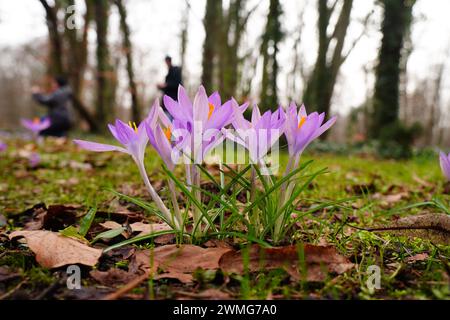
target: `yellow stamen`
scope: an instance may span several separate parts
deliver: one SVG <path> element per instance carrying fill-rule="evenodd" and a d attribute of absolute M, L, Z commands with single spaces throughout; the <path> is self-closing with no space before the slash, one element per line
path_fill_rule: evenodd
<path fill-rule="evenodd" d="M 164 129 L 163 130 L 166 137 L 169 142 L 170 142 L 172 134 L 171 129 L 169 126 L 168 128 Z"/>
<path fill-rule="evenodd" d="M 209 107 L 208 120 L 210 119 L 215 109 L 215 106 L 211 103 L 209 103 Z"/>
<path fill-rule="evenodd" d="M 298 124 L 298 129 L 299 129 L 303 126 L 306 121 L 307 118 L 304 116 L 302 116 Z"/>
<path fill-rule="evenodd" d="M 36 124 L 40 123 L 40 119 L 37 117 L 36 116 L 33 120 L 33 123 Z"/>
<path fill-rule="evenodd" d="M 128 123 L 130 127 L 131 128 L 136 132 L 134 133 L 138 133 L 138 129 L 135 122 L 129 121 L 129 123 Z"/>

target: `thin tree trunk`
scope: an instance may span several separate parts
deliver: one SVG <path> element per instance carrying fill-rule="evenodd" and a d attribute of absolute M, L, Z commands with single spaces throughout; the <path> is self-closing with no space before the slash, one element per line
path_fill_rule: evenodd
<path fill-rule="evenodd" d="M 319 15 L 318 22 L 319 48 L 314 69 L 310 77 L 306 86 L 303 99 L 305 104 L 312 109 L 329 114 L 334 89 L 340 68 L 348 54 L 343 55 L 343 50 L 351 15 L 353 0 L 345 0 L 343 1 L 340 13 L 332 34 L 329 36 L 327 32 L 329 28 L 330 20 L 332 14 L 335 9 L 335 4 L 331 7 L 327 4 L 327 0 L 318 0 L 318 11 Z M 331 49 L 330 44 L 332 39 L 336 40 L 333 48 Z M 331 57 L 330 61 L 327 57 Z"/>
<path fill-rule="evenodd" d="M 277 81 L 279 66 L 277 58 L 279 50 L 279 45 L 283 37 L 283 33 L 281 29 L 281 24 L 280 20 L 282 15 L 282 8 L 279 0 L 270 0 L 270 5 L 265 30 L 262 41 L 261 48 L 261 52 L 263 60 L 263 65 L 262 80 L 260 100 L 262 105 L 262 110 L 267 110 L 271 108 L 276 108 L 278 103 L 277 89 Z"/>
<path fill-rule="evenodd" d="M 133 65 L 132 46 L 130 38 L 130 31 L 129 26 L 127 22 L 127 12 L 122 0 L 115 0 L 115 3 L 118 9 L 120 18 L 120 25 L 122 33 L 123 41 L 123 48 L 125 52 L 126 60 L 126 68 L 128 76 L 131 95 L 132 104 L 131 109 L 132 117 L 131 117 L 134 122 L 140 122 L 140 109 L 136 83 L 135 80 L 134 68 Z"/>
<path fill-rule="evenodd" d="M 111 101 L 111 81 L 109 80 L 111 76 L 111 69 L 109 52 L 107 40 L 108 28 L 108 12 L 109 7 L 108 0 L 96 0 L 94 4 L 95 19 L 97 36 L 97 46 L 96 50 L 97 66 L 97 104 L 96 108 L 97 110 L 96 114 L 97 122 L 102 125 L 106 123 L 108 119 L 108 107 L 111 112 L 113 106 L 109 105 Z"/>
<path fill-rule="evenodd" d="M 384 16 L 382 26 L 382 31 L 383 37 L 376 72 L 376 78 L 374 98 L 374 110 L 371 134 L 372 138 L 378 138 L 383 128 L 390 126 L 398 121 L 399 105 L 399 96 L 400 66 L 403 46 L 406 33 L 411 24 L 414 1 L 406 0 L 383 0 L 384 10 Z"/>
<path fill-rule="evenodd" d="M 222 6 L 222 0 L 206 0 L 206 9 L 205 16 L 203 21 L 206 34 L 203 49 L 202 70 L 202 83 L 207 91 L 211 92 L 216 84 L 214 80 L 214 77 L 217 72 L 216 65 L 218 55 L 217 51 L 220 40 L 221 28 L 219 21 L 221 20 Z"/>

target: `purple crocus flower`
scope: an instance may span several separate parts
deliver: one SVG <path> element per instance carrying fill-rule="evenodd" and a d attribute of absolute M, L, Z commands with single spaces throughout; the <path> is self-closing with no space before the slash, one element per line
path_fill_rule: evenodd
<path fill-rule="evenodd" d="M 286 117 L 285 113 L 281 107 L 273 113 L 269 110 L 262 115 L 258 106 L 253 106 L 251 121 L 246 120 L 240 110 L 235 110 L 235 116 L 232 123 L 235 130 L 235 135 L 228 130 L 224 130 L 227 137 L 243 146 L 249 151 L 250 159 L 255 164 L 260 163 L 264 157 L 283 133 Z"/>
<path fill-rule="evenodd" d="M 2 152 L 6 150 L 7 148 L 7 144 L 1 141 L 0 142 L 0 152 Z"/>
<path fill-rule="evenodd" d="M 132 156 L 136 163 L 143 163 L 146 145 L 147 145 L 148 139 L 145 129 L 145 122 L 143 122 L 138 126 L 133 123 L 129 123 L 128 125 L 120 120 L 116 120 L 115 125 L 108 125 L 110 131 L 116 140 L 121 143 L 123 147 L 113 145 L 81 140 L 74 140 L 75 143 L 84 149 L 97 152 L 116 151 L 126 153 Z"/>
<path fill-rule="evenodd" d="M 174 101 L 171 97 L 165 96 L 164 101 L 165 106 L 176 122 L 179 128 L 185 130 L 184 136 L 186 141 L 191 141 L 186 146 L 190 148 L 191 157 L 199 164 L 207 152 L 221 143 L 223 139 L 221 129 L 230 124 L 234 118 L 234 110 L 233 105 L 237 103 L 233 99 L 222 104 L 220 95 L 216 92 L 208 97 L 203 86 L 200 86 L 193 103 L 188 97 L 184 88 L 179 85 L 178 94 L 178 101 Z M 245 105 L 240 108 L 245 108 Z"/>
<path fill-rule="evenodd" d="M 318 114 L 317 111 L 308 115 L 303 104 L 297 114 L 297 107 L 295 103 L 292 103 L 287 112 L 287 119 L 285 129 L 285 133 L 287 140 L 290 157 L 298 157 L 310 143 L 321 135 L 333 125 L 336 121 L 336 116 L 333 117 L 324 124 L 322 124 L 325 118 L 325 113 Z"/>
<path fill-rule="evenodd" d="M 75 143 L 84 149 L 97 152 L 116 151 L 122 152 L 131 155 L 138 167 L 142 178 L 152 198 L 164 216 L 167 222 L 178 228 L 179 224 L 178 221 L 174 221 L 172 215 L 154 189 L 149 180 L 144 165 L 144 160 L 145 150 L 148 142 L 148 138 L 145 127 L 147 121 L 151 122 L 155 120 L 148 118 L 138 126 L 134 123 L 126 124 L 120 120 L 116 120 L 115 125 L 108 125 L 109 129 L 116 140 L 122 144 L 122 147 L 114 145 L 93 142 L 82 140 L 74 140 Z"/>
<path fill-rule="evenodd" d="M 443 173 L 447 179 L 449 182 L 450 180 L 450 153 L 447 155 L 443 152 L 441 150 L 440 155 L 440 165 Z"/>
<path fill-rule="evenodd" d="M 149 118 L 145 123 L 146 130 L 150 143 L 158 153 L 166 165 L 172 171 L 183 153 L 183 150 L 189 139 L 190 135 L 186 130 L 186 134 L 175 137 L 173 133 L 174 131 L 185 130 L 184 122 L 175 119 L 171 122 L 162 109 L 157 100 L 152 107 Z"/>
<path fill-rule="evenodd" d="M 33 132 L 34 135 L 37 135 L 42 131 L 50 127 L 51 123 L 50 119 L 47 117 L 41 119 L 36 117 L 32 120 L 28 119 L 21 119 L 21 124 L 26 128 Z"/>

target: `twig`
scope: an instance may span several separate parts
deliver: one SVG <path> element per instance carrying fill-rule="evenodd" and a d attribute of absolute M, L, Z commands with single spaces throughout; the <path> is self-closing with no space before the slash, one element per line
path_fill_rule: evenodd
<path fill-rule="evenodd" d="M 21 286 L 28 281 L 28 278 L 26 278 L 22 281 L 12 289 L 1 296 L 0 295 L 0 300 L 3 300 L 7 298 L 19 289 L 20 289 Z"/>
<path fill-rule="evenodd" d="M 149 277 L 149 273 L 147 272 L 142 275 L 136 278 L 118 290 L 102 298 L 102 300 L 116 300 L 133 289 L 139 285 Z"/>

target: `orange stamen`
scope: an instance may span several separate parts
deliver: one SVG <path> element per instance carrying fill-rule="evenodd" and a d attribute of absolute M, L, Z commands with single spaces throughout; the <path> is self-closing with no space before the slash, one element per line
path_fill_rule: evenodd
<path fill-rule="evenodd" d="M 36 124 L 40 123 L 40 119 L 37 117 L 36 116 L 33 120 L 33 123 Z"/>
<path fill-rule="evenodd" d="M 169 142 L 170 142 L 172 134 L 171 128 L 169 127 L 163 130 L 166 137 Z"/>
<path fill-rule="evenodd" d="M 298 124 L 298 129 L 299 129 L 303 126 L 306 121 L 307 118 L 304 116 L 302 116 Z"/>
<path fill-rule="evenodd" d="M 215 109 L 215 106 L 211 103 L 209 103 L 209 107 L 208 120 L 210 119 Z"/>

